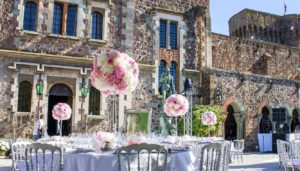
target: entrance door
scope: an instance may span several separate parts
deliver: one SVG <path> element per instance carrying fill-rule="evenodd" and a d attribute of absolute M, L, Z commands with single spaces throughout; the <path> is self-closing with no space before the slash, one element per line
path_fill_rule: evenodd
<path fill-rule="evenodd" d="M 52 115 L 52 110 L 54 106 L 58 103 L 67 103 L 72 109 L 72 93 L 69 87 L 63 84 L 56 84 L 50 89 L 48 103 L 48 113 L 47 128 L 47 132 L 49 136 L 59 135 L 58 125 L 58 121 L 53 118 Z M 68 120 L 63 121 L 62 126 L 62 135 L 67 136 L 71 133 L 72 123 L 72 116 L 71 114 L 71 118 Z"/>
<path fill-rule="evenodd" d="M 227 117 L 225 121 L 225 139 L 228 140 L 233 140 L 237 139 L 237 125 L 234 115 L 234 110 L 232 106 L 230 104 L 227 109 L 228 115 L 227 113 Z"/>

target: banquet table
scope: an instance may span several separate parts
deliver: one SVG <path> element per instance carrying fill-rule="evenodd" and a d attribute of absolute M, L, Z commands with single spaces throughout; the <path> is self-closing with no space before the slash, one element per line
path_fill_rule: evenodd
<path fill-rule="evenodd" d="M 106 171 L 118 171 L 118 164 L 117 155 L 113 153 L 88 152 L 87 152 L 68 152 L 64 154 L 63 160 L 63 171 L 97 171 L 101 170 Z M 169 153 L 168 157 L 167 170 L 174 171 L 192 171 L 199 170 L 199 162 L 191 151 L 181 151 L 177 152 L 173 152 Z M 19 167 L 21 171 L 26 171 L 26 165 L 24 161 L 19 163 Z M 59 169 L 58 154 L 54 160 L 55 166 L 55 170 L 58 171 Z M 50 155 L 46 157 L 46 165 L 51 163 Z M 122 160 L 122 170 L 126 170 L 125 162 Z M 147 156 L 148 155 L 144 155 L 145 161 Z M 141 160 L 144 160 L 142 155 Z"/>

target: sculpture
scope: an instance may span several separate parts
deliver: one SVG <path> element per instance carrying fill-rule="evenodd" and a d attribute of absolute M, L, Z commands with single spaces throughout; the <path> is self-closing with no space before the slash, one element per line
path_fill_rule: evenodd
<path fill-rule="evenodd" d="M 161 89 L 162 87 L 162 94 L 163 98 L 162 103 L 163 105 L 166 98 L 175 93 L 175 88 L 173 80 L 173 76 L 170 74 L 170 70 L 167 68 L 165 72 L 165 73 L 162 74 L 160 81 L 162 84 Z M 163 136 L 171 135 L 175 135 L 176 133 L 176 129 L 174 124 L 172 124 L 172 119 L 170 118 L 162 111 L 164 111 L 163 108 L 161 113 L 160 111 L 160 134 Z"/>
<path fill-rule="evenodd" d="M 175 93 L 175 88 L 173 80 L 173 76 L 170 74 L 170 70 L 167 68 L 165 72 L 162 74 L 160 82 L 162 83 L 162 87 L 161 85 L 162 90 L 163 100 L 164 100 L 171 95 Z"/>

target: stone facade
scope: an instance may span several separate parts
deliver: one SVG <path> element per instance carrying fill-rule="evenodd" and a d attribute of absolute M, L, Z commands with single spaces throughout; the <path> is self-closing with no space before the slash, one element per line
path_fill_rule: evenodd
<path fill-rule="evenodd" d="M 94 0 L 90 1 L 58 0 L 64 3 L 74 3 L 78 5 L 78 11 L 77 36 L 56 35 L 51 33 L 54 1 L 38 1 L 39 13 L 36 32 L 23 30 L 24 0 L 0 0 L 0 59 L 1 63 L 0 90 L 0 97 L 4 100 L 0 101 L 0 137 L 13 137 L 12 127 L 25 129 L 16 129 L 16 137 L 29 137 L 32 130 L 33 116 L 38 112 L 44 113 L 48 116 L 50 99 L 52 95 L 51 89 L 58 84 L 64 84 L 71 90 L 72 96 L 68 97 L 73 110 L 72 123 L 72 132 L 85 130 L 89 132 L 100 130 L 110 130 L 114 127 L 111 123 L 113 110 L 113 100 L 111 96 L 100 96 L 100 116 L 88 116 L 89 95 L 82 101 L 80 91 L 82 81 L 89 78 L 93 57 L 107 48 L 112 48 L 124 51 L 129 54 L 139 63 L 140 73 L 139 83 L 136 90 L 131 94 L 116 96 L 116 108 L 118 115 L 118 126 L 122 131 L 125 127 L 124 118 L 127 109 L 139 109 L 152 108 L 151 130 L 156 132 L 159 128 L 159 113 L 162 107 L 161 103 L 162 99 L 158 91 L 158 69 L 160 60 L 166 60 L 168 67 L 171 62 L 176 62 L 177 93 L 181 93 L 183 89 L 183 81 L 187 78 L 191 78 L 194 86 L 193 104 L 218 104 L 223 106 L 225 113 L 229 106 L 233 107 L 235 120 L 238 126 L 238 133 L 237 138 L 244 138 L 247 149 L 254 150 L 257 145 L 258 119 L 263 107 L 270 109 L 279 107 L 286 108 L 288 116 L 292 115 L 294 109 L 298 109 L 297 103 L 299 56 L 298 23 L 293 16 L 278 16 L 250 10 L 244 10 L 231 18 L 229 23 L 231 36 L 227 36 L 211 33 L 210 26 L 209 0 L 194 0 L 190 1 L 180 0 Z M 160 20 L 174 21 L 178 24 L 177 31 L 178 49 L 160 48 L 159 41 L 159 34 Z M 29 81 L 32 85 L 31 112 L 17 112 L 18 102 L 19 83 L 24 80 Z M 103 12 L 103 39 L 97 40 L 91 38 L 91 31 L 92 11 L 98 9 Z M 44 82 L 45 89 L 41 97 L 37 97 L 35 85 L 41 77 Z M 279 36 L 279 31 L 293 26 L 294 33 L 286 33 L 285 37 Z M 84 121 L 88 124 L 88 128 L 84 126 Z M 276 22 L 282 20 L 291 22 Z"/>
<path fill-rule="evenodd" d="M 161 99 L 158 92 L 158 66 L 160 58 L 159 53 L 159 19 L 170 19 L 178 22 L 178 70 L 178 92 L 182 91 L 183 87 L 182 83 L 186 76 L 191 76 L 195 83 L 195 93 L 201 85 L 198 78 L 199 72 L 194 69 L 201 67 L 205 53 L 202 52 L 206 44 L 205 16 L 209 16 L 208 9 L 209 0 L 195 0 L 191 1 L 177 0 L 168 1 L 162 0 L 157 1 L 143 0 L 93 0 L 89 2 L 70 0 L 59 0 L 59 2 L 77 4 L 78 10 L 76 36 L 58 35 L 52 33 L 52 24 L 54 1 L 34 1 L 38 4 L 37 31 L 26 31 L 23 27 L 25 0 L 0 1 L 0 24 L 1 28 L 0 41 L 1 72 L 5 74 L 1 75 L 2 86 L 1 97 L 6 100 L 1 102 L 0 106 L 1 126 L 9 125 L 16 128 L 16 137 L 24 137 L 26 133 L 18 133 L 20 127 L 26 127 L 27 132 L 32 132 L 32 117 L 38 112 L 48 114 L 51 89 L 58 84 L 64 84 L 73 92 L 69 100 L 73 109 L 72 124 L 72 131 L 82 130 L 93 131 L 102 129 L 107 130 L 107 121 L 112 120 L 112 98 L 101 96 L 100 117 L 91 117 L 87 116 L 88 111 L 89 95 L 83 102 L 80 97 L 80 86 L 83 78 L 89 78 L 90 65 L 94 55 L 106 48 L 112 48 L 127 52 L 140 64 L 140 81 L 136 91 L 131 94 L 118 96 L 116 105 L 119 117 L 118 122 L 120 130 L 124 128 L 123 116 L 127 109 L 153 108 L 152 131 L 157 130 L 159 126 L 158 113 L 161 109 Z M 19 85 L 22 80 L 28 80 L 32 86 L 31 112 L 17 112 Z M 97 40 L 91 38 L 91 14 L 96 8 L 103 12 L 103 39 Z M 35 93 L 35 85 L 41 77 L 45 87 L 43 94 L 40 99 Z M 0 131 L 0 136 L 12 137 L 13 129 Z M 88 122 L 88 128 L 84 128 L 81 117 Z M 193 21 L 197 19 L 198 23 L 196 28 Z M 204 37 L 197 41 L 196 35 Z M 199 96 L 194 101 L 200 102 Z M 12 124 L 12 118 L 17 122 Z M 11 111 L 14 115 L 7 115 Z M 83 111 L 80 106 L 83 106 Z"/>
<path fill-rule="evenodd" d="M 245 9 L 233 16 L 229 21 L 230 35 L 244 38 L 251 39 L 257 41 L 275 42 L 292 46 L 299 47 L 299 42 L 300 32 L 299 34 L 300 27 L 299 16 L 296 14 L 292 14 L 281 16 L 267 13 L 253 10 L 249 9 Z"/>
<path fill-rule="evenodd" d="M 224 35 L 212 34 L 213 43 L 212 58 L 213 68 L 206 73 L 210 78 L 209 82 L 210 88 L 209 101 L 206 103 L 215 103 L 223 105 L 225 112 L 229 105 L 234 106 L 234 112 L 244 119 L 240 121 L 240 125 L 243 127 L 240 132 L 240 136 L 246 140 L 246 149 L 253 150 L 258 146 L 257 142 L 258 124 L 260 121 L 257 116 L 262 113 L 262 107 L 266 106 L 271 112 L 273 108 L 283 107 L 286 108 L 288 117 L 292 118 L 292 112 L 294 109 L 298 110 L 298 81 L 295 80 L 298 74 L 299 58 L 299 49 L 287 46 L 269 42 L 257 42 L 241 38 L 225 36 Z M 217 85 L 221 87 L 222 98 L 219 102 L 215 98 Z M 287 120 L 287 124 L 291 125 L 291 120 Z M 239 122 L 237 116 L 235 122 Z"/>

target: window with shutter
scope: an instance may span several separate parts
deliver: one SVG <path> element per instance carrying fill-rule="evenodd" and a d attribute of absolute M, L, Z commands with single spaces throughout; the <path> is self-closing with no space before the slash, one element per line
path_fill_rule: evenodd
<path fill-rule="evenodd" d="M 18 112 L 30 112 L 31 110 L 31 102 L 32 88 L 32 84 L 27 81 L 23 81 L 19 84 L 18 101 Z"/>
<path fill-rule="evenodd" d="M 176 82 L 177 78 L 176 80 L 177 76 L 176 72 L 177 64 L 175 61 L 172 61 L 170 67 L 170 73 L 173 77 L 174 84 L 173 82 L 174 86 L 175 84 L 175 89 L 177 89 L 177 85 Z"/>
<path fill-rule="evenodd" d="M 36 31 L 37 15 L 37 6 L 35 2 L 29 1 L 25 3 L 24 17 L 23 26 L 24 30 L 35 31 Z"/>
<path fill-rule="evenodd" d="M 66 25 L 67 29 L 66 30 L 67 35 L 72 36 L 76 36 L 77 22 L 77 5 L 68 5 L 68 9 Z"/>
<path fill-rule="evenodd" d="M 89 95 L 89 114 L 92 115 L 100 115 L 100 91 L 93 87 L 91 87 Z"/>
<path fill-rule="evenodd" d="M 170 22 L 170 33 L 169 31 L 170 37 L 170 45 L 171 49 L 176 50 L 177 48 L 177 22 Z"/>
<path fill-rule="evenodd" d="M 101 13 L 97 12 L 93 12 L 92 19 L 92 38 L 95 39 L 102 39 L 102 33 L 103 17 Z"/>
<path fill-rule="evenodd" d="M 62 22 L 63 8 L 63 4 L 59 3 L 55 3 L 54 6 L 53 22 L 53 26 L 52 31 L 53 34 L 62 34 Z"/>
<path fill-rule="evenodd" d="M 166 39 L 167 41 L 166 37 L 167 27 L 167 21 L 165 20 L 160 20 L 160 48 L 167 48 L 167 44 Z"/>

